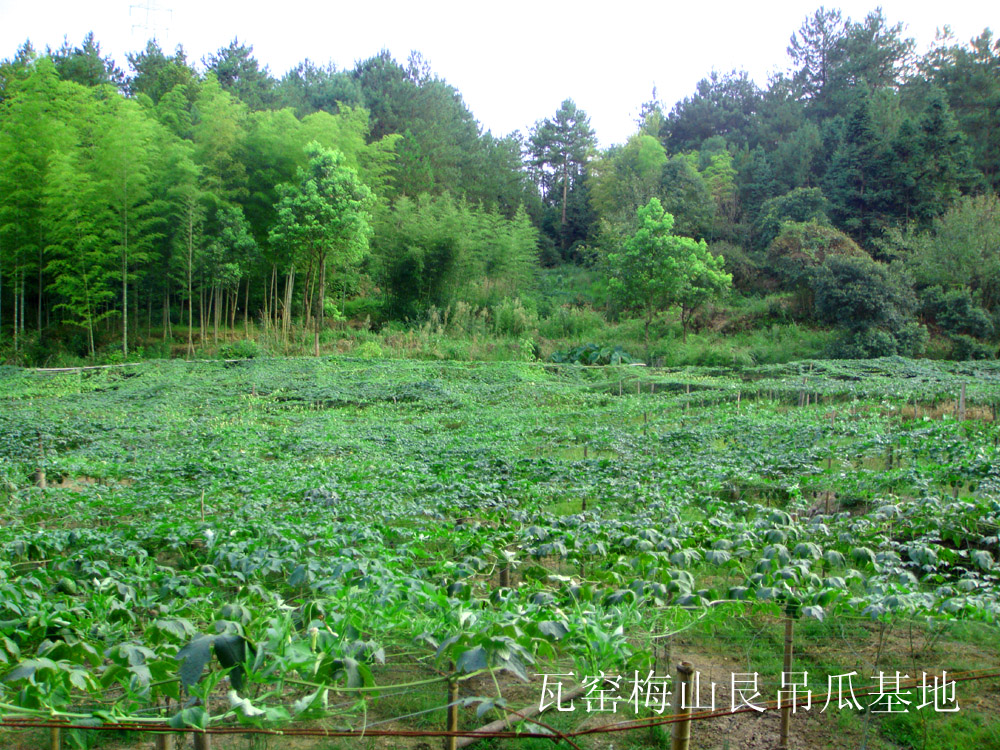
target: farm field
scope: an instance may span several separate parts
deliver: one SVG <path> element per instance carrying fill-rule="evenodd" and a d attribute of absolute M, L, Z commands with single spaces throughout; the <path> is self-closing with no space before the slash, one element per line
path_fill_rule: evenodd
<path fill-rule="evenodd" d="M 48 373 L 0 367 L 0 722 L 0 748 L 48 748 L 55 723 L 66 747 L 153 748 L 155 726 L 213 730 L 213 748 L 439 747 L 455 700 L 459 730 L 469 731 L 507 716 L 509 724 L 479 747 L 670 747 L 670 705 L 656 705 L 655 681 L 684 659 L 718 688 L 716 717 L 693 722 L 691 748 L 777 747 L 779 711 L 731 713 L 738 681 L 756 673 L 757 705 L 777 699 L 788 623 L 794 627 L 793 671 L 806 672 L 815 705 L 791 717 L 790 747 L 946 748 L 1000 746 L 1000 652 L 998 572 L 1000 366 L 991 362 L 950 363 L 901 359 L 807 362 L 743 369 L 596 367 L 317 358 L 205 362 L 161 361 L 126 367 Z M 545 699 L 542 674 L 563 675 L 563 691 L 590 683 L 572 711 L 552 710 L 525 724 L 514 713 Z M 822 707 L 831 678 L 852 672 L 862 711 Z M 911 686 L 922 673 L 955 680 L 955 705 Z M 890 690 L 877 674 L 909 677 Z M 190 747 L 194 733 L 184 732 L 174 746 Z"/>

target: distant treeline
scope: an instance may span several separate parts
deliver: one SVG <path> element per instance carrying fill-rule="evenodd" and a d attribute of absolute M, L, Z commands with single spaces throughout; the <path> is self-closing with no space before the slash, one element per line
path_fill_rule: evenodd
<path fill-rule="evenodd" d="M 456 302 L 484 306 L 519 297 L 531 304 L 540 266 L 574 263 L 599 267 L 636 229 L 637 210 L 655 197 L 674 217 L 673 232 L 707 241 L 745 294 L 792 289 L 812 315 L 850 327 L 827 306 L 847 285 L 890 291 L 895 310 L 876 324 L 896 338 L 917 319 L 970 342 L 990 340 L 1000 321 L 1000 45 L 988 30 L 968 44 L 943 35 L 925 55 L 877 10 L 857 22 L 822 8 L 806 19 L 789 43 L 790 70 L 760 89 L 744 72 L 713 73 L 669 110 L 654 97 L 644 104 L 635 134 L 624 143 L 599 151 L 587 115 L 570 100 L 527 132 L 498 138 L 483 130 L 454 87 L 435 75 L 417 52 L 401 65 L 385 51 L 345 71 L 306 60 L 277 79 L 238 41 L 193 65 L 181 47 L 169 54 L 154 41 L 128 57 L 128 74 L 103 55 L 94 36 L 41 54 L 28 43 L 0 65 L 0 352 L 58 340 L 86 353 L 113 334 L 124 347 L 139 323 L 233 327 L 245 319 L 367 318 L 374 326 L 388 320 L 416 320 Z M 305 196 L 317 147 L 366 186 L 373 199 L 360 214 L 367 251 L 332 256 L 281 228 L 280 204 L 296 189 Z"/>

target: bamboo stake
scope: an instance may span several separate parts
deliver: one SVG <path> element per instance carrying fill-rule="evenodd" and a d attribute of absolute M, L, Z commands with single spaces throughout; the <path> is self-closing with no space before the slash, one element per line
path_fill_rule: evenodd
<path fill-rule="evenodd" d="M 47 483 L 46 472 L 44 467 L 45 455 L 41 433 L 39 430 L 38 434 L 39 464 L 36 474 L 38 486 L 43 490 L 47 489 Z"/>
<path fill-rule="evenodd" d="M 50 730 L 50 750 L 61 750 L 62 742 L 61 729 L 53 726 Z"/>
<path fill-rule="evenodd" d="M 960 421 L 964 421 L 966 418 L 966 384 L 962 382 L 961 389 L 958 410 L 958 417 Z"/>
<path fill-rule="evenodd" d="M 459 696 L 459 688 L 458 681 L 453 677 L 448 682 L 448 697 L 447 732 L 459 732 L 459 708 L 458 704 Z M 445 738 L 445 746 L 446 750 L 457 750 L 459 737 L 452 735 Z"/>
<path fill-rule="evenodd" d="M 693 671 L 693 666 L 690 662 L 682 661 L 677 664 L 676 669 L 677 676 L 676 680 L 677 684 L 673 694 L 673 702 L 672 713 L 676 716 L 681 716 L 685 718 L 673 724 L 671 750 L 688 750 L 691 736 L 691 721 L 690 721 L 692 698 L 690 694 L 690 682 Z"/>
<path fill-rule="evenodd" d="M 193 737 L 195 750 L 211 750 L 211 739 L 212 735 L 205 732 L 201 732 L 197 733 L 194 733 Z"/>
<path fill-rule="evenodd" d="M 793 634 L 794 623 L 792 608 L 786 608 L 784 648 L 784 676 L 786 677 L 791 673 L 793 656 Z M 780 732 L 778 750 L 788 750 L 788 741 L 791 711 L 791 700 L 782 702 L 781 709 Z"/>
<path fill-rule="evenodd" d="M 175 746 L 175 736 L 171 733 L 157 733 L 155 743 L 155 750 L 174 750 Z"/>

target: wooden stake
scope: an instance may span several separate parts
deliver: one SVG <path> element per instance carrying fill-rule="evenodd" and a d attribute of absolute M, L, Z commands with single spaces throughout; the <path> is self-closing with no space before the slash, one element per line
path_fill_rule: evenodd
<path fill-rule="evenodd" d="M 205 523 L 205 494 L 204 489 L 201 494 L 201 521 Z"/>
<path fill-rule="evenodd" d="M 793 629 L 794 625 L 793 612 L 791 608 L 786 610 L 785 625 L 784 654 L 784 676 L 786 677 L 791 673 L 793 656 Z M 781 707 L 780 732 L 778 750 L 788 750 L 788 740 L 791 711 L 791 701 L 783 701 Z"/>
<path fill-rule="evenodd" d="M 636 391 L 637 395 L 641 395 L 641 379 L 637 379 L 637 389 Z"/>
<path fill-rule="evenodd" d="M 212 735 L 204 732 L 193 733 L 194 745 L 195 750 L 211 750 L 211 741 Z"/>
<path fill-rule="evenodd" d="M 61 738 L 61 729 L 53 726 L 50 730 L 50 750 L 61 750 L 62 743 Z"/>
<path fill-rule="evenodd" d="M 43 490 L 47 489 L 47 483 L 46 472 L 44 466 L 45 456 L 41 433 L 39 430 L 38 435 L 39 465 L 36 473 L 37 483 L 39 487 Z"/>
<path fill-rule="evenodd" d="M 156 742 L 155 746 L 156 750 L 174 750 L 175 746 L 175 736 L 171 733 L 156 733 Z"/>
<path fill-rule="evenodd" d="M 677 664 L 676 671 L 676 683 L 673 694 L 673 702 L 672 713 L 676 716 L 682 716 L 687 717 L 673 724 L 671 750 L 688 750 L 691 736 L 691 723 L 690 718 L 693 701 L 690 692 L 690 686 L 691 676 L 694 670 L 690 662 L 682 661 Z"/>
<path fill-rule="evenodd" d="M 958 410 L 958 419 L 963 422 L 966 418 L 966 384 L 962 382 Z"/>
<path fill-rule="evenodd" d="M 459 708 L 458 704 L 459 696 L 459 686 L 457 680 L 453 678 L 448 681 L 448 691 L 447 732 L 455 732 L 459 731 Z M 457 750 L 457 742 L 459 738 L 453 735 L 445 738 L 445 746 L 446 750 Z"/>

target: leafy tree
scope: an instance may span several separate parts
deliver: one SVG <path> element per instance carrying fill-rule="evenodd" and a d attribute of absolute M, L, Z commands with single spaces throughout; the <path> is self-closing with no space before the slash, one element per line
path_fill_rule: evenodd
<path fill-rule="evenodd" d="M 158 122 L 134 100 L 113 98 L 106 101 L 100 115 L 101 133 L 97 143 L 96 167 L 111 219 L 105 228 L 106 238 L 117 251 L 122 294 L 122 347 L 124 355 L 128 355 L 129 329 L 129 286 L 142 271 L 157 238 L 154 228 L 157 209 L 150 190 L 158 158 L 158 145 L 167 138 Z"/>
<path fill-rule="evenodd" d="M 0 248 L 4 254 L 0 261 L 8 265 L 14 288 L 15 338 L 25 330 L 27 282 L 35 281 L 36 328 L 42 332 L 46 264 L 44 253 L 46 242 L 42 212 L 51 163 L 55 153 L 71 149 L 72 129 L 67 123 L 74 110 L 83 111 L 83 105 L 74 106 L 84 90 L 74 83 L 60 82 L 52 60 L 46 57 L 37 60 L 23 79 L 13 81 L 0 107 Z"/>
<path fill-rule="evenodd" d="M 1000 130 L 996 126 L 996 114 L 1000 107 L 1000 39 L 995 39 L 989 28 L 967 45 L 956 44 L 946 27 L 945 32 L 920 63 L 920 70 L 929 82 L 944 92 L 961 129 L 967 137 L 974 164 L 984 174 L 994 190 L 1000 189 Z"/>
<path fill-rule="evenodd" d="M 836 254 L 828 256 L 812 275 L 812 282 L 816 311 L 820 320 L 842 327 L 846 333 L 835 347 L 833 355 L 848 358 L 859 358 L 897 354 L 912 356 L 920 354 L 927 339 L 926 330 L 912 318 L 917 305 L 911 282 L 900 268 L 879 263 L 866 255 L 851 256 Z"/>
<path fill-rule="evenodd" d="M 339 270 L 356 266 L 367 252 L 371 228 L 371 211 L 375 197 L 352 168 L 345 166 L 341 152 L 326 150 L 314 142 L 305 147 L 309 159 L 307 167 L 299 170 L 296 183 L 280 186 L 277 213 L 277 221 L 270 234 L 270 241 L 290 254 L 300 250 L 306 252 L 317 270 L 319 291 L 314 342 L 315 355 L 319 356 L 319 333 L 323 323 L 327 266 L 331 261 Z"/>
<path fill-rule="evenodd" d="M 98 184 L 82 162 L 82 150 L 74 149 L 53 154 L 50 160 L 50 175 L 47 183 L 43 216 L 47 242 L 45 253 L 48 258 L 46 270 L 52 280 L 48 288 L 60 301 L 53 307 L 63 313 L 62 319 L 86 330 L 88 351 L 92 357 L 95 352 L 94 330 L 97 323 L 114 314 L 115 257 L 103 231 L 107 210 Z"/>
<path fill-rule="evenodd" d="M 248 278 L 251 269 L 257 258 L 258 246 L 240 206 L 222 205 L 217 209 L 214 224 L 214 236 L 206 248 L 206 263 L 214 293 L 214 337 L 217 342 L 220 317 L 223 310 L 229 310 L 228 325 L 234 327 L 239 292 L 242 279 Z M 248 279 L 247 294 L 250 289 Z"/>
<path fill-rule="evenodd" d="M 579 109 L 572 99 L 565 99 L 554 117 L 537 122 L 529 138 L 529 163 L 545 205 L 560 207 L 559 236 L 564 254 L 574 241 L 582 239 L 586 236 L 586 227 L 570 222 L 570 203 L 574 192 L 584 190 L 585 167 L 596 144 L 596 137 L 589 123 L 589 118 L 583 110 Z"/>
<path fill-rule="evenodd" d="M 830 205 L 819 188 L 796 188 L 783 195 L 766 200 L 761 206 L 754 227 L 755 246 L 760 249 L 766 249 L 780 233 L 785 222 L 814 222 L 824 225 L 829 225 L 827 214 Z"/>
<path fill-rule="evenodd" d="M 253 47 L 241 43 L 235 38 L 228 46 L 209 56 L 203 61 L 208 72 L 213 73 L 222 89 L 232 94 L 252 110 L 259 110 L 270 106 L 274 100 L 275 81 L 265 65 L 262 69 L 253 54 Z"/>
<path fill-rule="evenodd" d="M 324 111 L 334 114 L 338 112 L 341 105 L 356 107 L 363 105 L 363 93 L 359 82 L 347 71 L 338 71 L 333 63 L 322 66 L 317 65 L 307 58 L 285 74 L 275 86 L 275 97 L 278 108 L 292 107 L 300 118 L 318 111 Z"/>
<path fill-rule="evenodd" d="M 821 168 L 825 167 L 823 157 L 823 141 L 819 127 L 811 122 L 807 122 L 792 132 L 778 143 L 774 151 L 769 154 L 776 181 L 784 190 L 778 192 L 787 192 L 800 187 L 816 187 Z"/>
<path fill-rule="evenodd" d="M 676 231 L 681 234 L 698 238 L 709 236 L 715 219 L 716 202 L 703 176 L 697 169 L 692 160 L 682 155 L 672 156 L 663 169 L 658 190 L 658 195 L 664 207 L 675 219 Z"/>
<path fill-rule="evenodd" d="M 658 194 L 663 170 L 668 160 L 666 151 L 658 140 L 650 134 L 640 133 L 629 138 L 625 145 L 612 147 L 589 164 L 588 177 L 592 202 L 600 218 L 633 229 L 637 210 Z"/>
<path fill-rule="evenodd" d="M 649 346 L 649 326 L 660 311 L 675 305 L 680 305 L 683 336 L 685 340 L 690 316 L 699 305 L 730 287 L 733 278 L 723 270 L 724 259 L 711 255 L 705 242 L 672 234 L 674 219 L 663 208 L 658 199 L 654 198 L 639 210 L 638 230 L 625 241 L 620 251 L 609 254 L 607 260 L 611 277 L 610 290 L 623 305 L 641 309 L 644 321 L 645 343 Z"/>
<path fill-rule="evenodd" d="M 780 232 L 768 247 L 767 256 L 768 263 L 786 288 L 802 292 L 808 288 L 814 271 L 830 257 L 837 255 L 856 257 L 869 256 L 850 237 L 830 226 L 815 220 L 804 222 L 787 221 L 782 224 Z M 801 303 L 803 308 L 811 307 L 811 300 L 802 299 Z"/>
<path fill-rule="evenodd" d="M 837 150 L 825 178 L 825 192 L 831 203 L 831 218 L 861 244 L 866 245 L 879 236 L 886 224 L 888 214 L 891 209 L 893 175 L 891 153 L 882 135 L 877 129 L 873 120 L 870 95 L 862 90 L 845 128 L 843 141 Z"/>
<path fill-rule="evenodd" d="M 970 189 L 977 181 L 978 175 L 973 167 L 968 145 L 953 116 L 943 93 L 933 88 L 928 95 L 925 108 L 916 127 L 907 120 L 900 128 L 892 147 L 896 157 L 894 162 L 898 183 L 895 192 L 896 201 L 904 204 L 897 209 L 897 214 L 907 219 L 914 219 L 925 227 L 930 225 L 931 220 L 945 211 L 961 193 Z"/>
<path fill-rule="evenodd" d="M 66 39 L 58 50 L 47 52 L 53 61 L 62 80 L 71 81 L 90 87 L 108 84 L 123 88 L 125 84 L 125 76 L 110 56 L 101 57 L 100 44 L 96 42 L 93 31 L 86 33 L 81 47 L 71 47 Z"/>
<path fill-rule="evenodd" d="M 714 136 L 719 136 L 738 147 L 753 148 L 759 142 L 757 114 L 762 98 L 762 93 L 745 71 L 734 71 L 721 76 L 713 71 L 710 76 L 698 82 L 695 94 L 677 103 L 663 122 L 659 135 L 669 150 L 675 152 L 701 148 L 704 141 Z"/>
<path fill-rule="evenodd" d="M 126 85 L 128 92 L 133 95 L 144 94 L 150 97 L 154 104 L 159 102 L 167 93 L 175 90 L 177 86 L 188 85 L 196 80 L 195 72 L 187 60 L 183 49 L 179 44 L 173 56 L 168 58 L 155 39 L 148 41 L 145 50 L 127 54 L 127 59 L 132 70 L 132 75 L 128 77 Z"/>
<path fill-rule="evenodd" d="M 946 291 L 966 287 L 979 296 L 984 307 L 992 312 L 1000 308 L 1000 200 L 993 194 L 979 196 L 966 196 L 958 199 L 952 207 L 934 222 L 932 231 L 909 236 L 902 244 L 909 245 L 911 255 L 909 264 L 920 286 L 941 285 Z"/>
<path fill-rule="evenodd" d="M 246 166 L 241 156 L 246 135 L 247 109 L 243 103 L 224 90 L 214 76 L 209 75 L 199 89 L 194 105 L 192 127 L 192 138 L 195 145 L 195 160 L 201 167 L 206 190 L 221 202 L 234 202 L 247 198 L 247 177 Z"/>

